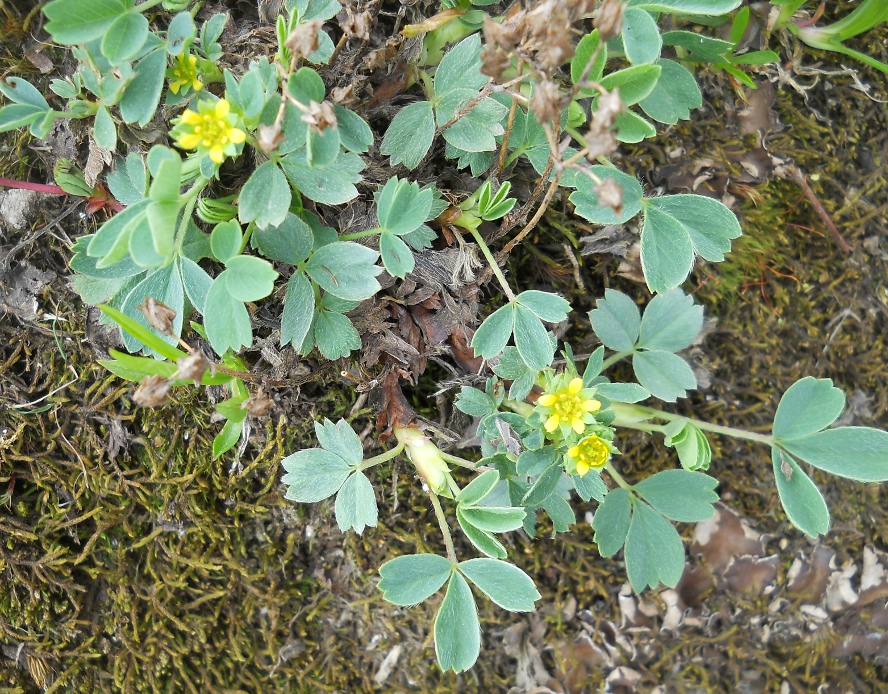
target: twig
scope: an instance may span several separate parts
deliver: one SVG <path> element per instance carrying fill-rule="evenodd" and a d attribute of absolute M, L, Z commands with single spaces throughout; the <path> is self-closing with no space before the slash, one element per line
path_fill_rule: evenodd
<path fill-rule="evenodd" d="M 849 254 L 853 252 L 853 247 L 843 237 L 827 212 L 814 193 L 807 181 L 806 177 L 798 167 L 793 166 L 788 168 L 792 179 L 802 188 L 805 195 L 814 208 L 817 214 L 827 227 L 833 236 L 837 244 L 842 251 Z"/>

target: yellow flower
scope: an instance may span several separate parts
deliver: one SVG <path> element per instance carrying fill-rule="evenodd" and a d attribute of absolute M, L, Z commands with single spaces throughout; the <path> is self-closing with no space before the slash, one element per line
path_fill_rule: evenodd
<path fill-rule="evenodd" d="M 611 450 L 607 442 L 601 438 L 595 435 L 590 435 L 581 440 L 578 444 L 568 449 L 567 456 L 575 460 L 576 464 L 577 473 L 582 476 L 589 472 L 590 469 L 598 469 L 604 466 L 608 460 L 611 454 Z"/>
<path fill-rule="evenodd" d="M 200 154 L 208 154 L 213 163 L 221 164 L 226 156 L 235 156 L 237 152 L 236 145 L 244 142 L 246 138 L 245 132 L 236 126 L 238 122 L 238 116 L 230 112 L 230 105 L 227 100 L 221 99 L 214 103 L 205 100 L 198 103 L 198 111 L 187 110 L 174 122 L 176 127 L 170 132 L 182 149 L 197 149 Z"/>
<path fill-rule="evenodd" d="M 197 67 L 198 61 L 195 56 L 182 53 L 177 57 L 176 64 L 167 70 L 166 76 L 171 79 L 169 87 L 170 91 L 174 94 L 178 94 L 181 87 L 189 87 L 195 91 L 200 91 L 204 86 L 199 77 Z"/>
<path fill-rule="evenodd" d="M 592 391 L 583 387 L 583 380 L 578 377 L 572 379 L 564 386 L 565 376 L 554 378 L 550 386 L 561 386 L 543 394 L 537 401 L 541 414 L 545 417 L 544 426 L 546 432 L 551 433 L 562 427 L 571 429 L 578 434 L 585 432 L 586 425 L 595 421 L 593 414 L 601 408 L 601 403 L 591 397 Z"/>

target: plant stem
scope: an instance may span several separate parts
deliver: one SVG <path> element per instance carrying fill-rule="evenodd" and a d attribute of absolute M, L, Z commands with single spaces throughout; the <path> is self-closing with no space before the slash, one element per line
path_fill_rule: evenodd
<path fill-rule="evenodd" d="M 515 300 L 515 296 L 504 276 L 497 262 L 483 238 L 477 229 L 468 229 L 476 241 L 480 248 L 488 263 L 490 268 L 499 282 L 507 299 L 511 302 Z"/>
<path fill-rule="evenodd" d="M 438 523 L 442 533 L 448 557 L 453 564 L 457 564 L 457 559 L 452 537 L 446 518 L 436 493 L 430 489 L 429 493 Z"/>
<path fill-rule="evenodd" d="M 183 248 L 185 233 L 190 220 L 199 195 L 209 182 L 210 180 L 199 174 L 193 185 L 183 196 L 186 200 L 185 206 L 182 219 L 176 232 L 175 245 L 177 253 L 181 256 Z"/>
<path fill-rule="evenodd" d="M 632 485 L 628 484 L 619 472 L 615 468 L 611 462 L 607 462 L 605 465 L 605 469 L 621 488 L 628 490 L 632 490 Z"/>
<path fill-rule="evenodd" d="M 375 228 L 368 229 L 358 232 L 342 235 L 339 238 L 340 241 L 346 241 L 364 238 L 381 233 L 383 229 L 379 227 L 373 227 Z"/>
<path fill-rule="evenodd" d="M 601 369 L 603 371 L 624 358 L 634 353 L 634 350 L 625 351 L 617 352 L 609 357 L 603 361 Z"/>
<path fill-rule="evenodd" d="M 399 455 L 404 449 L 405 445 L 402 441 L 392 449 L 381 454 L 364 460 L 361 464 L 358 469 L 362 471 L 369 468 L 392 459 Z"/>
<path fill-rule="evenodd" d="M 68 195 L 68 193 L 60 187 L 55 185 L 35 183 L 25 181 L 21 181 L 0 177 L 0 186 L 18 189 L 29 190 L 46 194 L 61 195 Z"/>
<path fill-rule="evenodd" d="M 665 421 L 686 420 L 699 429 L 721 435 L 748 440 L 770 446 L 773 446 L 773 436 L 761 434 L 742 429 L 714 424 L 704 421 L 666 412 L 649 407 L 617 403 L 613 403 L 612 407 L 617 414 L 613 424 L 621 427 L 646 430 L 641 424 L 646 420 L 653 419 L 659 419 Z"/>
<path fill-rule="evenodd" d="M 460 457 L 441 451 L 440 452 L 441 457 L 446 461 L 461 467 L 475 471 L 479 470 L 475 463 Z"/>

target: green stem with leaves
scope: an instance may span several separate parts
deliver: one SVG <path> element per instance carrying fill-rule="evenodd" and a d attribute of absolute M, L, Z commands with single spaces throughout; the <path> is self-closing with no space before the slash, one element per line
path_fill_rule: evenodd
<path fill-rule="evenodd" d="M 515 296 L 510 287 L 495 258 L 478 230 L 469 228 L 468 230 L 472 235 L 481 250 L 491 269 L 501 286 L 507 299 L 511 302 L 515 300 Z"/>

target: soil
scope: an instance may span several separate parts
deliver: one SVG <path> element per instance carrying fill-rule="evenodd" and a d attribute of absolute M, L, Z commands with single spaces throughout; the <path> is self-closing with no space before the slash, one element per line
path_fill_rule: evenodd
<path fill-rule="evenodd" d="M 352 365 L 327 365 L 258 349 L 248 355 L 256 370 L 287 358 L 289 386 L 272 392 L 272 412 L 253 422 L 249 444 L 220 462 L 209 457 L 220 424 L 212 417 L 212 392 L 178 389 L 172 403 L 156 410 L 135 407 L 131 388 L 97 363 L 117 343 L 67 285 L 67 260 L 73 239 L 96 228 L 74 199 L 0 194 L 0 692 L 888 692 L 888 491 L 814 474 L 833 514 L 831 534 L 813 543 L 785 520 L 772 481 L 768 450 L 747 443 L 713 437 L 713 469 L 724 504 L 715 522 L 680 528 L 690 547 L 688 569 L 678 588 L 634 596 L 619 558 L 604 561 L 596 554 L 589 521 L 592 508 L 577 501 L 578 526 L 553 540 L 515 535 L 506 538 L 511 559 L 533 575 L 544 598 L 533 615 L 508 614 L 480 601 L 484 645 L 477 666 L 465 675 L 442 674 L 435 665 L 431 631 L 436 602 L 399 610 L 381 600 L 376 569 L 390 557 L 417 551 L 443 552 L 443 547 L 426 499 L 404 462 L 381 465 L 375 471 L 382 524 L 360 536 L 335 530 L 332 503 L 294 507 L 279 484 L 281 457 L 312 444 L 312 420 L 345 416 L 365 440 L 369 453 L 376 411 L 373 375 Z M 888 428 L 888 87 L 884 74 L 833 54 L 809 50 L 785 36 L 780 66 L 765 66 L 755 74 L 762 86 L 746 104 L 723 73 L 699 72 L 706 102 L 690 122 L 663 129 L 656 139 L 623 150 L 619 164 L 642 179 L 648 192 L 706 192 L 731 203 L 745 230 L 726 263 L 699 265 L 689 285 L 712 318 L 706 338 L 691 351 L 701 388 L 675 411 L 754 430 L 766 430 L 781 392 L 804 374 L 830 378 L 849 396 L 843 423 Z M 557 199 L 536 230 L 511 253 L 508 270 L 518 288 L 553 287 L 564 294 L 576 309 L 572 324 L 564 327 L 578 354 L 594 348 L 586 315 L 607 286 L 644 298 L 632 236 L 610 229 L 605 236 L 573 217 L 566 199 Z M 34 58 L 40 15 L 28 15 L 29 3 L 1 7 L 0 75 L 20 74 L 42 84 L 68 69 L 63 52 L 47 49 Z M 451 411 L 453 388 L 468 378 L 466 372 L 433 360 L 415 386 L 405 388 L 409 403 L 419 414 L 462 436 L 470 424 Z M 0 135 L 0 176 L 46 182 L 53 152 L 20 132 Z M 623 474 L 632 479 L 676 464 L 659 443 L 639 436 L 621 436 Z M 888 24 L 852 42 L 853 47 L 887 61 Z M 240 28 L 263 37 L 254 5 L 230 0 Z M 384 13 L 432 14 L 423 4 L 382 6 Z M 338 376 L 341 366 L 360 374 L 361 386 Z M 825 17 L 842 15 L 847 3 L 834 3 Z M 485 289 L 482 305 L 496 305 L 495 291 Z M 825 217 L 852 250 L 843 252 Z M 799 182 L 794 166 L 806 176 L 811 196 Z"/>

